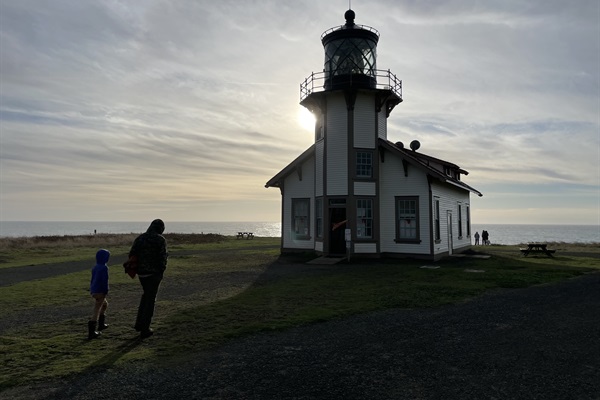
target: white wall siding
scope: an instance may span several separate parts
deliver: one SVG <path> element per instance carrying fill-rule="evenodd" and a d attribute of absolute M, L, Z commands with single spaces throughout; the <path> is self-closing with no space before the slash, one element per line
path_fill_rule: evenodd
<path fill-rule="evenodd" d="M 429 186 L 425 172 L 409 164 L 408 171 L 408 177 L 405 177 L 404 169 L 400 157 L 396 157 L 387 152 L 384 163 L 380 163 L 380 211 L 381 241 L 380 248 L 381 252 L 397 253 L 430 254 L 430 239 L 431 227 L 429 221 Z M 419 221 L 420 243 L 396 243 L 396 221 L 395 196 L 419 196 Z"/>
<path fill-rule="evenodd" d="M 326 140 L 327 152 L 327 159 L 326 163 L 327 175 L 326 182 L 328 195 L 348 195 L 348 145 L 347 124 L 348 114 L 345 99 L 342 94 L 328 97 L 327 110 L 327 136 Z"/>
<path fill-rule="evenodd" d="M 354 110 L 354 148 L 363 148 L 374 149 L 376 136 L 375 131 L 375 119 L 376 115 L 375 110 L 374 95 L 369 93 L 367 94 L 359 92 L 356 99 Z"/>
<path fill-rule="evenodd" d="M 355 243 L 354 246 L 354 253 L 359 254 L 370 254 L 377 253 L 377 248 L 376 243 Z"/>
<path fill-rule="evenodd" d="M 354 183 L 354 194 L 358 196 L 375 196 L 376 194 L 376 186 L 375 182 L 363 182 L 357 181 L 355 182 Z"/>
<path fill-rule="evenodd" d="M 433 202 L 438 197 L 440 201 L 440 239 L 439 243 L 434 243 L 434 254 L 438 254 L 448 252 L 448 233 L 447 214 L 449 210 L 452 214 L 452 223 L 453 249 L 459 249 L 471 245 L 471 237 L 467 235 L 467 208 L 470 196 L 468 192 L 447 184 L 439 182 L 432 182 L 432 190 Z M 459 239 L 458 232 L 458 206 L 459 202 L 462 206 L 462 224 L 463 236 Z M 432 220 L 432 230 L 436 221 Z"/>
<path fill-rule="evenodd" d="M 315 195 L 318 197 L 323 196 L 324 192 L 324 178 L 323 180 L 324 174 L 324 141 L 320 141 L 316 143 L 315 152 L 316 156 L 315 171 Z"/>
<path fill-rule="evenodd" d="M 313 249 L 315 244 L 314 237 L 314 212 L 315 208 L 314 201 L 314 171 L 315 159 L 312 157 L 302 164 L 302 181 L 296 172 L 291 173 L 284 181 L 283 212 L 282 235 L 283 248 L 296 249 Z M 292 198 L 310 198 L 310 213 L 309 217 L 310 225 L 310 240 L 297 240 L 292 229 Z"/>
<path fill-rule="evenodd" d="M 387 140 L 387 119 L 385 107 L 378 113 L 378 137 Z"/>

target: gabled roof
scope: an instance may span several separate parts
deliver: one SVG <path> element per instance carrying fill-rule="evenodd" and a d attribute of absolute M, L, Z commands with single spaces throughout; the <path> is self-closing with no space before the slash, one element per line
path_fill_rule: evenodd
<path fill-rule="evenodd" d="M 265 188 L 274 187 L 281 187 L 281 184 L 286 177 L 292 172 L 302 165 L 304 162 L 315 154 L 315 146 L 314 144 L 311 146 L 287 166 L 272 178 L 265 184 Z"/>
<path fill-rule="evenodd" d="M 470 186 L 455 178 L 447 175 L 432 166 L 430 162 L 433 162 L 449 168 L 465 175 L 468 175 L 468 172 L 462 169 L 457 165 L 428 155 L 401 147 L 387 140 L 379 138 L 379 144 L 381 148 L 388 150 L 394 154 L 398 154 L 411 164 L 415 165 L 425 170 L 427 174 L 442 182 L 450 184 L 471 192 L 481 197 L 483 194 Z"/>

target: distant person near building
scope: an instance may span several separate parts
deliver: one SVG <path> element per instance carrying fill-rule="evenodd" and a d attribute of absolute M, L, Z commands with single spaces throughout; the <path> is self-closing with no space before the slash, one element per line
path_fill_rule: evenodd
<path fill-rule="evenodd" d="M 166 240 L 162 235 L 165 229 L 164 221 L 156 218 L 150 225 L 146 232 L 136 238 L 129 253 L 130 257 L 134 256 L 137 257 L 137 272 L 143 291 L 139 306 L 134 329 L 139 332 L 142 338 L 146 338 L 153 335 L 153 331 L 150 327 L 155 307 L 155 303 L 160 284 L 167 266 L 168 253 Z"/>
<path fill-rule="evenodd" d="M 108 304 L 106 299 L 109 289 L 109 275 L 107 262 L 110 256 L 110 251 L 103 249 L 99 249 L 96 254 L 96 264 L 92 269 L 92 273 L 90 285 L 90 292 L 92 297 L 95 301 L 92 315 L 88 323 L 88 339 L 92 339 L 97 338 L 101 335 L 101 331 L 109 327 L 105 322 L 105 314 Z"/>
<path fill-rule="evenodd" d="M 479 242 L 480 236 L 478 232 L 477 231 L 474 235 L 475 241 L 475 245 L 479 245 Z"/>

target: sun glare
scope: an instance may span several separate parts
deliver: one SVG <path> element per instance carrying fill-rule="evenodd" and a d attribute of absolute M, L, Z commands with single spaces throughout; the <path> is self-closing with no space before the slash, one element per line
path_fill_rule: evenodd
<path fill-rule="evenodd" d="M 298 121 L 299 125 L 303 127 L 305 129 L 312 132 L 315 128 L 315 118 L 313 114 L 305 108 L 301 107 L 299 110 L 298 115 Z"/>

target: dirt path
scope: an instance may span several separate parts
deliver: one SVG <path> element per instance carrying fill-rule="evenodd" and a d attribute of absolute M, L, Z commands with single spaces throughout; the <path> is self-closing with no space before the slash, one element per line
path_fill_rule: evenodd
<path fill-rule="evenodd" d="M 12 285 L 20 282 L 45 278 L 86 270 L 90 270 L 93 265 L 88 261 L 73 261 L 69 262 L 49 263 L 45 264 L 22 266 L 16 267 L 0 268 L 0 287 Z M 177 257 L 196 254 L 212 254 L 225 252 L 229 250 L 181 250 L 177 251 L 170 251 L 170 257 Z M 110 266 L 121 266 L 126 259 L 125 254 L 111 255 L 110 262 Z M 247 250 L 267 249 L 271 249 L 275 246 L 269 245 L 248 247 Z"/>
<path fill-rule="evenodd" d="M 194 293 L 201 293 L 209 302 L 212 296 L 217 296 L 219 292 L 232 287 L 240 287 L 247 286 L 257 280 L 262 272 L 226 271 L 211 271 L 202 275 L 202 279 L 192 280 L 182 277 L 170 275 L 168 268 L 160 290 L 160 300 L 176 300 Z M 43 307 L 13 312 L 4 315 L 0 320 L 0 335 L 4 334 L 14 328 L 21 328 L 40 323 L 49 323 L 55 321 L 86 317 L 90 311 L 90 304 L 87 300 L 75 303 Z M 7 286 L 23 282 L 57 276 L 90 269 L 91 267 L 80 261 L 6 268 L 0 269 L 0 286 Z M 136 284 L 134 292 L 121 290 L 120 284 L 111 284 L 111 292 L 108 297 L 110 310 L 118 310 L 128 308 L 133 304 L 137 304 L 140 293 Z M 229 250 L 183 250 L 170 252 L 170 258 L 184 257 L 196 254 L 212 255 L 226 252 Z M 121 265 L 127 257 L 123 254 L 111 257 L 110 266 L 122 273 Z M 87 290 L 88 285 L 87 280 L 82 286 L 82 299 L 90 299 Z M 247 249 L 272 249 L 274 246 L 255 246 Z"/>

